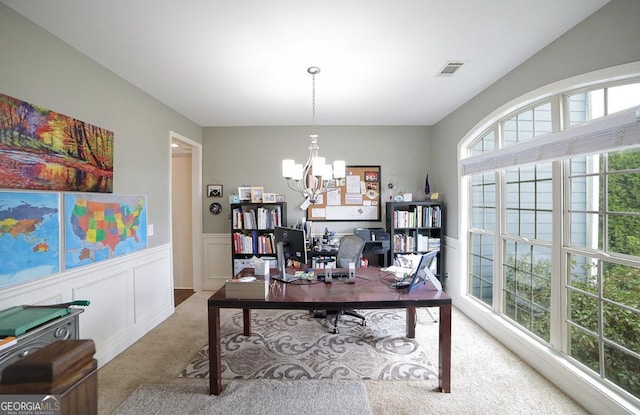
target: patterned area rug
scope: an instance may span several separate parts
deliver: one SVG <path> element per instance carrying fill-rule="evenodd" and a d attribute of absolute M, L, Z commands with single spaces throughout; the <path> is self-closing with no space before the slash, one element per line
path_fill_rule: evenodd
<path fill-rule="evenodd" d="M 248 337 L 242 335 L 242 313 L 238 312 L 229 320 L 223 321 L 221 326 L 222 352 L 222 379 L 325 379 L 344 380 L 367 379 L 384 380 L 415 379 L 420 380 L 437 379 L 437 371 L 420 345 L 413 339 L 406 339 L 405 310 L 366 310 L 361 313 L 366 316 L 367 326 L 361 326 L 358 319 L 347 316 L 342 317 L 339 323 L 340 334 L 328 333 L 332 327 L 332 319 L 317 319 L 306 311 L 252 310 L 252 335 Z M 179 376 L 185 378 L 209 378 L 208 345 L 201 349 Z"/>

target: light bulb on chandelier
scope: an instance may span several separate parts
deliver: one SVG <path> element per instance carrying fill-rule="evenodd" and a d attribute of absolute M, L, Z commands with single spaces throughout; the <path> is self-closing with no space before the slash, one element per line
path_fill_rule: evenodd
<path fill-rule="evenodd" d="M 346 169 L 345 162 L 341 160 L 334 161 L 333 165 L 327 164 L 325 158 L 319 156 L 318 136 L 315 132 L 315 77 L 321 70 L 317 67 L 311 67 L 306 70 L 312 76 L 312 127 L 310 136 L 309 156 L 304 165 L 295 162 L 294 160 L 286 159 L 282 161 L 282 175 L 287 181 L 289 188 L 300 193 L 312 204 L 317 203 L 320 195 L 336 188 L 335 180 L 344 178 L 346 174 Z"/>

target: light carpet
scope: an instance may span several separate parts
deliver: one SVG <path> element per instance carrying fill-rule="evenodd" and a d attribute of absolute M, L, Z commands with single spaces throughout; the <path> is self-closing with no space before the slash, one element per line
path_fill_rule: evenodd
<path fill-rule="evenodd" d="M 252 335 L 248 337 L 242 334 L 242 313 L 238 312 L 221 325 L 222 361 L 222 379 L 283 379 L 392 380 L 434 380 L 434 386 L 437 378 L 436 370 L 420 344 L 413 339 L 406 339 L 406 312 L 402 310 L 368 310 L 363 312 L 368 326 L 361 326 L 358 319 L 344 316 L 339 323 L 340 334 L 329 333 L 332 326 L 332 319 L 316 319 L 306 311 L 252 310 Z M 209 378 L 208 346 L 204 346 L 178 377 L 186 378 Z"/>
<path fill-rule="evenodd" d="M 345 381 L 293 381 L 256 380 L 252 381 L 231 381 L 219 396 L 209 395 L 207 385 L 145 384 L 140 386 L 114 411 L 114 415 L 138 415 L 142 414 L 167 415 L 183 414 L 204 415 L 252 414 L 269 415 L 312 415 L 317 414 L 348 415 L 371 415 L 371 409 L 368 400 L 365 386 L 361 382 Z"/>

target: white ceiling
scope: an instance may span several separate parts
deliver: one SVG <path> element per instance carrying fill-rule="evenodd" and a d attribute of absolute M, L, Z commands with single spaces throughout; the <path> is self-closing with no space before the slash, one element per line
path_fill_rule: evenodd
<path fill-rule="evenodd" d="M 313 2 L 306 0 L 1 0 L 5 4 L 145 92 L 202 126 L 308 125 L 311 121 L 311 76 L 305 70 L 310 66 L 319 66 L 322 71 L 316 78 L 316 123 L 320 125 L 433 125 L 608 2 L 604 0 L 331 0 Z M 437 76 L 448 61 L 462 61 L 465 65 L 452 77 Z"/>

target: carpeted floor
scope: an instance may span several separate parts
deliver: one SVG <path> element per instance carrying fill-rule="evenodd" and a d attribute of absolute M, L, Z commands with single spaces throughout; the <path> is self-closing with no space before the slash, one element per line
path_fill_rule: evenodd
<path fill-rule="evenodd" d="M 533 414 L 584 415 L 589 413 L 456 309 L 454 307 L 452 322 L 452 394 L 443 394 L 431 390 L 432 380 L 363 380 L 373 415 L 460 414 L 487 414 L 496 415 Z M 142 384 L 173 384 L 205 391 L 209 380 L 177 378 L 179 374 L 207 341 L 207 312 L 206 301 L 212 292 L 198 292 L 177 307 L 173 315 L 98 371 L 98 410 L 101 415 L 110 414 Z M 415 340 L 433 357 L 437 356 L 438 340 L 438 326 L 424 311 L 419 309 Z M 222 310 L 221 321 L 229 320 L 239 310 Z M 228 387 L 231 381 L 223 381 L 223 387 Z"/>
<path fill-rule="evenodd" d="M 206 385 L 178 385 L 174 384 L 142 385 L 117 408 L 114 415 L 138 415 L 142 414 L 169 415 L 185 414 L 200 415 L 256 414 L 265 415 L 371 415 L 365 386 L 361 382 L 345 381 L 300 381 L 256 380 L 252 381 L 234 381 L 228 384 L 220 396 L 209 396 Z"/>

